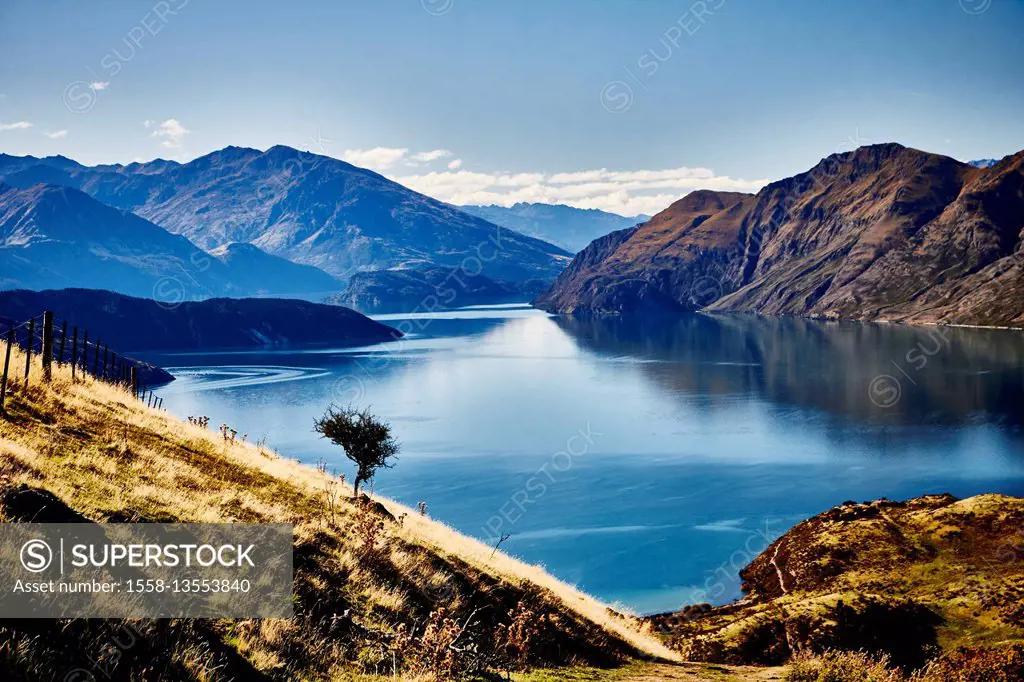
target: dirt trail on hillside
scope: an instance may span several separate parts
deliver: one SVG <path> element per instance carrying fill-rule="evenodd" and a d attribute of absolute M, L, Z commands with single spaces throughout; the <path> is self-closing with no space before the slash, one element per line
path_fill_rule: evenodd
<path fill-rule="evenodd" d="M 730 666 L 711 664 L 683 663 L 681 664 L 653 664 L 624 677 L 617 678 L 617 682 L 654 682 L 664 680 L 677 680 L 691 682 L 764 682 L 782 680 L 786 668 L 776 667 L 768 668 L 752 666 Z"/>

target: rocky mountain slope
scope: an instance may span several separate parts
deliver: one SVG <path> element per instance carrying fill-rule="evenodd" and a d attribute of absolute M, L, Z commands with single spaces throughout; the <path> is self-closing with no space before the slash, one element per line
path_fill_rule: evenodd
<path fill-rule="evenodd" d="M 467 205 L 459 207 L 464 211 L 499 225 L 552 243 L 574 253 L 583 249 L 593 240 L 614 231 L 634 226 L 649 219 L 648 215 L 625 216 L 595 209 L 581 209 L 565 205 L 519 202 L 509 207 L 490 205 L 485 206 Z"/>
<path fill-rule="evenodd" d="M 886 143 L 828 157 L 808 172 L 768 185 L 756 195 L 706 191 L 692 192 L 641 226 L 599 238 L 583 251 L 536 304 L 555 312 L 622 313 L 703 309 L 836 318 L 993 325 L 1024 325 L 1024 272 L 1021 246 L 1024 235 L 1024 151 L 1005 158 L 990 168 L 977 168 L 950 158 Z"/>
<path fill-rule="evenodd" d="M 154 298 L 170 303 L 227 295 L 295 294 L 338 291 L 344 286 L 339 281 L 314 267 L 297 265 L 249 246 L 229 245 L 211 256 L 182 236 L 173 234 L 130 212 L 108 206 L 80 191 L 61 185 L 38 184 L 23 189 L 0 184 L 0 287 L 40 289 L 85 286 Z"/>
<path fill-rule="evenodd" d="M 280 257 L 271 255 L 251 244 L 232 242 L 211 250 L 210 254 L 226 265 L 231 271 L 233 283 L 241 289 L 263 295 L 287 293 L 308 298 L 315 298 L 320 294 L 338 291 L 344 287 L 344 283 L 316 267 L 296 263 Z"/>
<path fill-rule="evenodd" d="M 472 258 L 466 269 L 502 281 L 515 282 L 536 278 L 552 280 L 569 261 L 569 254 L 556 246 L 495 225 L 399 185 L 374 172 L 331 158 L 276 145 L 266 151 L 231 146 L 183 164 L 158 160 L 151 163 L 86 167 L 62 157 L 35 158 L 0 155 L 0 180 L 21 187 L 43 181 L 76 187 L 106 204 L 131 211 L 210 250 L 231 242 L 251 243 L 272 254 L 318 267 L 343 280 L 363 270 L 414 269 L 425 267 L 459 267 Z"/>
<path fill-rule="evenodd" d="M 860 504 L 851 501 L 802 522 L 775 541 L 741 572 L 745 598 L 725 606 L 694 605 L 676 613 L 651 617 L 652 624 L 691 660 L 780 663 L 798 652 L 816 654 L 830 648 L 888 654 L 894 663 L 909 668 L 918 667 L 938 651 L 951 651 L 960 646 L 991 646 L 1024 641 L 1024 499 L 999 495 L 985 495 L 959 500 L 949 495 L 931 495 L 903 502 L 881 500 Z"/>
<path fill-rule="evenodd" d="M 83 330 L 91 330 L 93 340 L 99 335 L 111 348 L 123 351 L 263 347 L 307 343 L 342 345 L 350 346 L 394 340 L 402 336 L 401 332 L 346 308 L 291 299 L 259 298 L 230 299 L 220 298 L 197 302 L 185 301 L 173 305 L 142 298 L 134 298 L 107 291 L 82 289 L 0 292 L 0 317 L 15 320 L 25 320 L 37 316 L 44 310 L 53 310 L 57 321 L 65 320 Z"/>

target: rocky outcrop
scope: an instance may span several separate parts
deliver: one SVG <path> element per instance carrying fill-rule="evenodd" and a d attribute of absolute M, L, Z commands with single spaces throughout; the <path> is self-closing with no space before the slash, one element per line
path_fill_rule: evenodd
<path fill-rule="evenodd" d="M 888 654 L 895 663 L 907 668 L 918 667 L 940 647 L 951 650 L 964 645 L 1024 638 L 1024 546 L 1024 499 L 999 495 L 983 495 L 961 500 L 947 494 L 926 496 L 902 502 L 883 499 L 865 503 L 847 502 L 801 523 L 777 539 L 740 572 L 745 598 L 725 606 L 698 605 L 648 619 L 690 659 L 724 662 L 782 663 L 798 652 L 817 654 L 829 649 L 863 650 Z"/>
<path fill-rule="evenodd" d="M 592 243 L 535 303 L 553 312 L 608 314 L 702 309 L 849 319 L 994 325 L 1024 325 L 1024 261 L 1021 248 L 1024 231 L 1024 151 L 981 169 L 946 157 L 886 143 L 828 157 L 810 171 L 766 186 L 757 195 L 704 191 L 689 194 L 641 226 Z"/>

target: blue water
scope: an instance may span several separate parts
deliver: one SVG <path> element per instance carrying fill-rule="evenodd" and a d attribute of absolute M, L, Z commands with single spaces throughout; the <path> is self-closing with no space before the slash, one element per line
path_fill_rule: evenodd
<path fill-rule="evenodd" d="M 494 541 L 508 533 L 502 548 L 605 600 L 645 614 L 703 600 L 721 604 L 740 595 L 739 569 L 776 537 L 798 521 L 844 501 L 950 492 L 960 497 L 983 492 L 1024 493 L 1024 335 L 1011 331 L 921 328 L 737 316 L 584 321 L 550 316 L 523 306 L 497 306 L 418 316 L 389 315 L 378 318 L 414 332 L 401 341 L 366 348 L 148 355 L 148 359 L 168 367 L 178 380 L 158 392 L 177 415 L 206 415 L 294 457 L 352 474 L 341 452 L 313 432 L 312 422 L 332 400 L 367 405 L 391 422 L 403 448 L 397 467 L 378 474 L 375 491 L 412 505 L 425 500 L 431 515 L 468 534 Z"/>

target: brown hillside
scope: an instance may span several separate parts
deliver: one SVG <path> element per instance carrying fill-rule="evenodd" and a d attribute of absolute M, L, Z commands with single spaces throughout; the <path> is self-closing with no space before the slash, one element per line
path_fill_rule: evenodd
<path fill-rule="evenodd" d="M 1024 499 L 997 495 L 983 495 L 961 500 L 945 494 L 899 502 L 882 500 L 861 504 L 848 502 L 799 524 L 777 540 L 741 572 L 745 597 L 736 603 L 715 608 L 704 605 L 650 619 L 690 659 L 740 663 L 781 663 L 796 654 L 819 654 L 832 648 L 888 654 L 896 664 L 917 668 L 931 655 L 963 646 L 988 646 L 1024 642 Z"/>
<path fill-rule="evenodd" d="M 684 198 L 636 229 L 619 233 L 618 244 L 599 239 L 584 251 L 536 303 L 554 312 L 627 313 L 653 309 L 671 311 L 702 309 L 853 319 L 874 319 L 1013 326 L 1024 322 L 1024 281 L 1020 248 L 1024 223 L 1024 151 L 984 170 L 952 159 L 888 143 L 831 156 L 807 172 L 766 186 L 756 195 L 699 191 Z"/>

